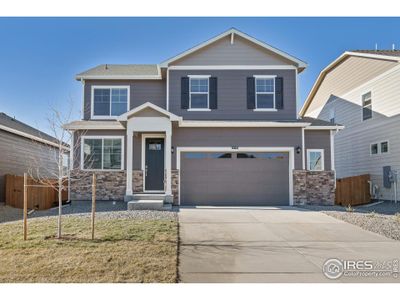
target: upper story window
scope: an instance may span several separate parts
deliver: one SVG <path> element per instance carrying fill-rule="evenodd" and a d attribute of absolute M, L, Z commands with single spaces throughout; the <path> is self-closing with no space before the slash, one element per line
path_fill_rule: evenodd
<path fill-rule="evenodd" d="M 82 137 L 81 160 L 81 168 L 85 170 L 123 170 L 123 137 Z"/>
<path fill-rule="evenodd" d="M 313 171 L 323 171 L 324 169 L 324 150 L 322 149 L 307 149 L 307 169 Z"/>
<path fill-rule="evenodd" d="M 129 105 L 129 86 L 92 86 L 92 118 L 110 118 L 118 116 L 128 111 Z"/>
<path fill-rule="evenodd" d="M 209 76 L 190 76 L 189 79 L 190 94 L 189 101 L 189 110 L 200 110 L 209 109 Z"/>
<path fill-rule="evenodd" d="M 271 77 L 272 76 L 263 76 L 261 77 L 256 77 L 255 79 L 256 91 L 256 95 L 255 108 L 258 109 L 275 109 L 275 76 Z"/>
<path fill-rule="evenodd" d="M 369 92 L 367 93 L 362 95 L 362 112 L 363 120 L 366 120 L 372 118 L 372 99 L 371 92 Z"/>

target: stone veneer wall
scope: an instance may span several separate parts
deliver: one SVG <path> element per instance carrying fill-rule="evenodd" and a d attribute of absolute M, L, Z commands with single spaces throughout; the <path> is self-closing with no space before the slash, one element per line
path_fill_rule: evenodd
<path fill-rule="evenodd" d="M 143 192 L 143 171 L 141 170 L 133 170 L 132 173 L 132 181 L 133 179 L 132 188 L 134 193 L 137 192 Z"/>
<path fill-rule="evenodd" d="M 293 170 L 293 194 L 294 204 L 297 205 L 313 204 L 316 205 L 334 205 L 335 197 L 335 175 L 334 171 L 317 171 L 297 170 Z"/>
<path fill-rule="evenodd" d="M 178 205 L 179 197 L 179 170 L 171 170 L 172 175 L 171 180 L 172 186 L 171 188 L 173 196 L 173 203 L 174 205 Z"/>
<path fill-rule="evenodd" d="M 92 196 L 92 174 L 96 173 L 96 200 L 123 200 L 126 192 L 126 171 L 100 171 L 96 172 L 90 171 L 75 170 L 71 172 L 71 185 L 70 183 L 71 200 L 90 200 Z"/>

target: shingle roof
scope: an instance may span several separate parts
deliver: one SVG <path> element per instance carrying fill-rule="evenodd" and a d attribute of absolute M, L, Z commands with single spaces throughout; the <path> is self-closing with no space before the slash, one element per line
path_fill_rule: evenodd
<path fill-rule="evenodd" d="M 391 56 L 400 57 L 400 50 L 350 50 L 349 52 L 363 53 L 370 54 L 383 55 L 387 56 Z"/>
<path fill-rule="evenodd" d="M 33 136 L 47 141 L 53 143 L 58 143 L 57 139 L 47 134 L 28 125 L 11 117 L 6 114 L 2 112 L 0 112 L 0 125 L 7 127 L 11 129 L 16 130 L 23 133 L 28 134 Z"/>
<path fill-rule="evenodd" d="M 80 79 L 85 77 L 110 76 L 131 77 L 138 76 L 156 76 L 160 75 L 159 72 L 159 68 L 157 64 L 128 64 L 124 65 L 118 64 L 104 64 L 97 66 L 86 71 L 79 73 L 75 78 Z"/>

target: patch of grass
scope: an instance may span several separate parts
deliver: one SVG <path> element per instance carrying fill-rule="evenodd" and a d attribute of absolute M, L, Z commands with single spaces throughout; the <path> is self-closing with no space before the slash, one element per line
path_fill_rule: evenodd
<path fill-rule="evenodd" d="M 95 240 L 90 240 L 90 219 L 81 217 L 63 218 L 63 239 L 55 239 L 57 218 L 41 218 L 29 220 L 28 235 L 28 241 L 23 241 L 22 222 L 16 222 L 0 224 L 0 282 L 129 282 L 176 282 L 177 246 L 177 222 L 166 220 L 141 221 L 129 219 L 96 220 Z"/>
<path fill-rule="evenodd" d="M 346 208 L 346 211 L 349 212 L 354 212 L 354 208 L 349 204 Z"/>
<path fill-rule="evenodd" d="M 370 212 L 367 216 L 371 218 L 373 218 L 377 217 L 377 213 L 375 211 L 371 211 L 373 212 Z"/>
<path fill-rule="evenodd" d="M 400 223 L 400 212 L 397 212 L 395 215 L 395 220 Z"/>

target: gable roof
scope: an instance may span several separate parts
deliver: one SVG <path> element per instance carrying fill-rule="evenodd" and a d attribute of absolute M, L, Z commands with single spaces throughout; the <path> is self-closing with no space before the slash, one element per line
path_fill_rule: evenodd
<path fill-rule="evenodd" d="M 351 56 L 381 60 L 387 61 L 400 62 L 400 51 L 396 50 L 356 50 L 354 51 L 346 51 L 321 71 L 317 78 L 306 99 L 299 113 L 300 116 L 304 116 L 313 100 L 313 99 L 321 85 L 326 75 L 349 57 Z"/>
<path fill-rule="evenodd" d="M 95 79 L 157 79 L 161 79 L 161 74 L 159 66 L 156 64 L 128 64 L 124 65 L 118 64 L 103 64 L 83 72 L 76 75 L 76 80 Z"/>
<path fill-rule="evenodd" d="M 173 121 L 178 121 L 182 118 L 178 116 L 154 104 L 149 102 L 147 102 L 125 113 L 118 117 L 118 121 L 126 121 L 130 116 L 148 108 L 149 108 L 162 114 L 169 118 Z"/>
<path fill-rule="evenodd" d="M 168 67 L 169 64 L 186 56 L 223 38 L 229 35 L 237 35 L 249 41 L 278 55 L 291 61 L 296 64 L 300 72 L 306 68 L 307 64 L 303 61 L 295 57 L 264 42 L 258 40 L 234 28 L 232 28 L 218 35 L 183 52 L 161 63 L 160 66 L 164 68 Z"/>
<path fill-rule="evenodd" d="M 59 141 L 55 138 L 24 123 L 13 118 L 2 112 L 0 112 L 0 129 L 26 138 L 56 147 L 60 146 L 59 145 Z"/>

